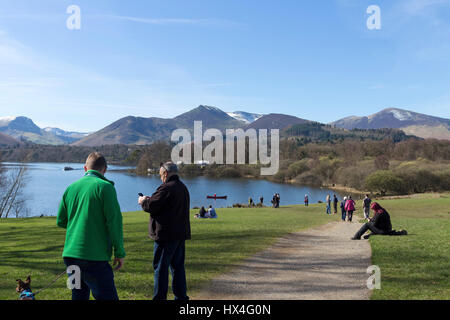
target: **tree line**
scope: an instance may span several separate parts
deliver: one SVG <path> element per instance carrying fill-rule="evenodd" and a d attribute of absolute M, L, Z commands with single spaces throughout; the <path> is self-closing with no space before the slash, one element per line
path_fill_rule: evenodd
<path fill-rule="evenodd" d="M 433 191 L 450 191 L 450 141 L 430 139 L 425 140 L 413 138 L 397 141 L 391 138 L 380 140 L 364 140 L 346 139 L 335 141 L 311 143 L 305 144 L 302 140 L 286 138 L 280 141 L 280 169 L 276 175 L 268 177 L 259 176 L 261 165 L 219 165 L 215 164 L 207 165 L 180 165 L 181 174 L 191 176 L 205 176 L 215 178 L 262 178 L 284 183 L 295 183 L 320 187 L 342 186 L 364 191 L 368 191 L 378 194 L 402 194 L 419 193 Z M 160 163 L 170 159 L 171 144 L 163 142 L 159 142 L 143 149 L 137 165 L 137 172 L 141 174 L 148 174 L 148 168 L 152 172 L 157 172 Z"/>

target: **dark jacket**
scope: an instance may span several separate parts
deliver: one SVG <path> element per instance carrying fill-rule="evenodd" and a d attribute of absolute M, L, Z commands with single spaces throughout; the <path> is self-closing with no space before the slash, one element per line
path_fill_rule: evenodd
<path fill-rule="evenodd" d="M 180 180 L 178 176 L 174 175 L 169 178 L 167 182 L 161 185 L 151 197 L 142 203 L 143 210 L 150 213 L 149 236 L 154 240 L 159 241 L 186 240 L 191 238 L 190 221 L 190 198 L 188 190 L 184 184 Z"/>
<path fill-rule="evenodd" d="M 371 221 L 375 227 L 385 232 L 388 232 L 392 230 L 391 219 L 390 221 L 390 216 L 386 210 L 384 210 L 380 213 L 375 213 Z"/>

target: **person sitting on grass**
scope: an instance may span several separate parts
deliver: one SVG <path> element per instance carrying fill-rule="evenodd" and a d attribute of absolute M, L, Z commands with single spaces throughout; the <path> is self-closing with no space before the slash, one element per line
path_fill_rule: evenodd
<path fill-rule="evenodd" d="M 213 218 L 214 219 L 218 218 L 217 214 L 215 210 L 212 206 L 211 204 L 208 210 L 208 213 L 207 214 L 209 218 Z"/>
<path fill-rule="evenodd" d="M 197 218 L 205 218 L 205 215 L 207 211 L 206 210 L 203 205 L 199 211 L 199 213 L 194 216 Z"/>
<path fill-rule="evenodd" d="M 392 229 L 392 227 L 389 213 L 377 203 L 375 202 L 370 206 L 374 213 L 373 218 L 371 218 L 369 222 L 363 225 L 360 230 L 356 233 L 352 240 L 360 240 L 362 235 L 369 230 L 372 232 L 369 234 L 364 236 L 364 239 L 368 239 L 371 235 L 407 235 L 406 230 L 402 230 L 398 232 Z"/>

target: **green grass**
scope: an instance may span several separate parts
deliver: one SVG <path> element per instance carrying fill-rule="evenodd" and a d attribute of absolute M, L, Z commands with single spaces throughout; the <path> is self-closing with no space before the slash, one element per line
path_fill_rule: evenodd
<path fill-rule="evenodd" d="M 191 219 L 192 240 L 186 242 L 186 269 L 189 294 L 194 295 L 207 281 L 220 274 L 227 271 L 239 262 L 268 246 L 285 234 L 309 228 L 337 220 L 338 216 L 326 216 L 323 205 L 315 205 L 308 208 L 300 206 L 283 207 L 279 209 L 266 208 L 262 209 L 218 209 L 219 220 L 205 220 Z M 31 219 L 8 219 L 0 221 L 0 300 L 17 299 L 18 295 L 15 292 L 15 279 L 32 275 L 32 287 L 35 292 L 50 283 L 64 268 L 61 256 L 66 231 L 57 227 L 55 218 L 33 218 Z M 141 212 L 124 213 L 124 239 L 127 256 L 123 269 L 114 275 L 120 299 L 151 299 L 153 290 L 153 272 L 152 265 L 153 241 L 147 237 L 149 214 Z M 38 294 L 38 299 L 70 299 L 71 295 L 65 284 L 66 279 L 63 275 L 52 287 Z"/>
<path fill-rule="evenodd" d="M 450 299 L 450 194 L 435 198 L 425 195 L 409 199 L 382 200 L 378 202 L 390 212 L 394 229 L 407 229 L 410 235 L 404 237 L 393 237 L 377 236 L 371 238 L 372 254 L 372 263 L 381 269 L 381 290 L 374 290 L 371 299 Z M 323 204 L 308 207 L 293 206 L 276 209 L 218 209 L 219 220 L 203 220 L 191 219 L 192 231 L 192 240 L 187 242 L 186 267 L 189 293 L 192 297 L 212 278 L 231 269 L 236 264 L 268 246 L 285 234 L 309 228 L 340 219 L 339 215 L 326 216 Z M 17 298 L 15 291 L 15 279 L 32 274 L 32 286 L 35 292 L 50 283 L 64 268 L 61 256 L 66 231 L 55 227 L 55 218 L 33 218 L 29 219 L 6 219 L 0 221 L 0 300 Z M 153 286 L 152 254 L 153 242 L 147 237 L 148 214 L 140 212 L 124 213 L 125 248 L 127 253 L 124 269 L 114 275 L 120 299 L 151 299 Z M 51 288 L 44 291 L 37 297 L 41 300 L 48 299 L 70 299 L 70 292 L 65 285 L 66 278 L 61 278 Z M 361 202 L 357 202 L 357 214 L 361 214 Z"/>
<path fill-rule="evenodd" d="M 427 199 L 426 197 L 409 199 L 383 200 L 379 202 L 387 209 L 391 216 L 393 228 L 397 230 L 405 229 L 409 232 L 408 236 L 396 237 L 388 237 L 380 236 L 372 237 L 370 241 L 372 249 L 372 263 L 379 266 L 381 270 L 381 290 L 374 290 L 371 299 L 446 299 L 450 299 L 450 197 L 448 194 L 436 199 Z"/>

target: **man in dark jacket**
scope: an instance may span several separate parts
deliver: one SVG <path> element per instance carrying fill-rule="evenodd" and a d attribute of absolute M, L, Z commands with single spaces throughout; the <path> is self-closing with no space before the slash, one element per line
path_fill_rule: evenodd
<path fill-rule="evenodd" d="M 371 204 L 371 208 L 374 212 L 374 216 L 368 223 L 364 224 L 361 228 L 355 235 L 351 240 L 360 240 L 361 236 L 369 229 L 372 233 L 363 238 L 367 239 L 372 235 L 376 234 L 377 235 L 387 235 L 392 231 L 392 227 L 389 213 L 377 203 L 375 202 Z"/>
<path fill-rule="evenodd" d="M 185 268 L 184 264 L 185 258 L 185 240 L 191 239 L 190 220 L 189 216 L 190 198 L 188 190 L 184 184 L 179 179 L 177 166 L 172 161 L 161 165 L 160 172 L 161 179 L 163 183 L 151 197 L 144 196 L 139 198 L 138 202 L 142 206 L 143 210 L 150 213 L 149 236 L 155 241 L 154 246 L 154 257 L 153 266 L 155 271 L 154 278 L 154 300 L 163 300 L 167 299 L 168 286 L 168 269 L 170 268 L 172 279 L 172 289 L 176 300 L 188 300 L 186 282 Z"/>

